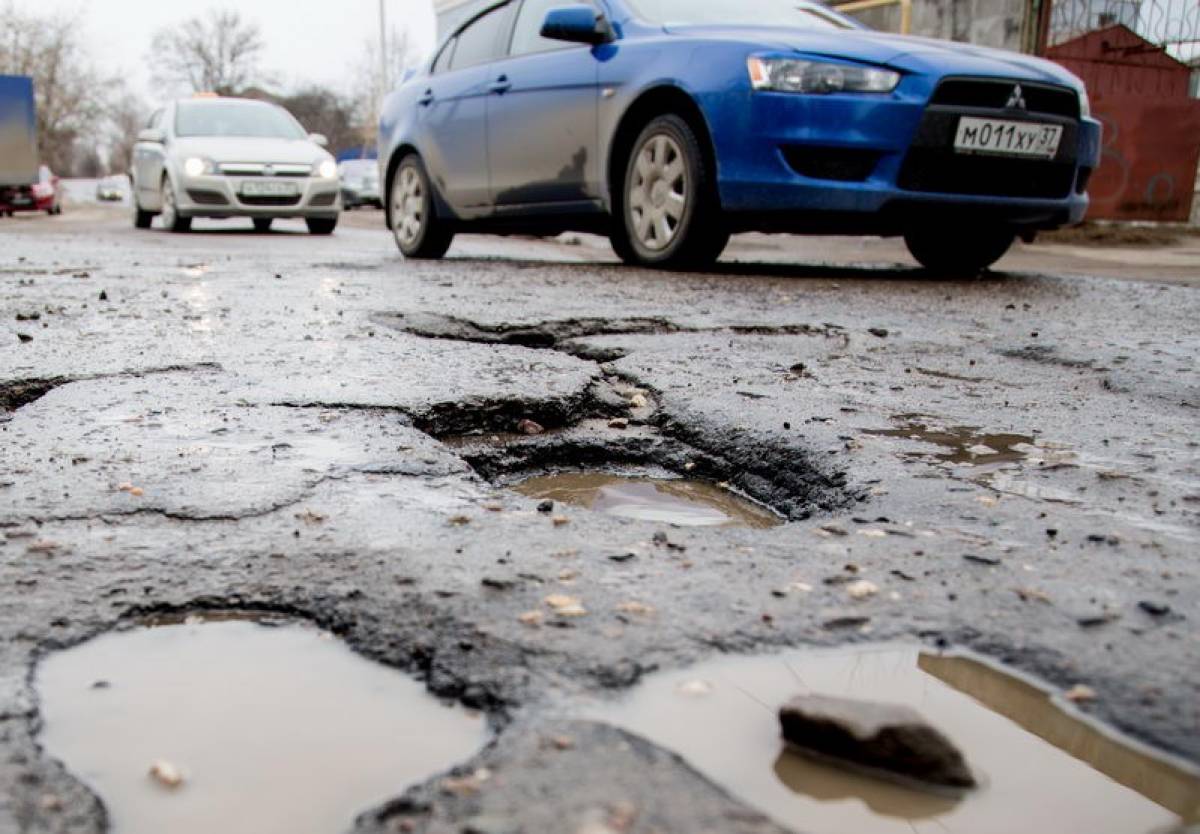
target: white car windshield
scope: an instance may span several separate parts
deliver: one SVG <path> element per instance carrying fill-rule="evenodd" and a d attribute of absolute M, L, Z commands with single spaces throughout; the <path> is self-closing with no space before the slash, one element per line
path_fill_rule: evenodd
<path fill-rule="evenodd" d="M 175 130 L 178 137 L 199 137 L 204 136 L 303 139 L 307 135 L 297 122 L 285 111 L 272 105 L 223 102 L 181 102 L 177 108 Z"/>
<path fill-rule="evenodd" d="M 801 28 L 828 31 L 860 28 L 857 23 L 820 4 L 793 0 L 634 0 L 633 4 L 640 16 L 649 21 L 660 24 L 693 25 L 722 25 Z"/>

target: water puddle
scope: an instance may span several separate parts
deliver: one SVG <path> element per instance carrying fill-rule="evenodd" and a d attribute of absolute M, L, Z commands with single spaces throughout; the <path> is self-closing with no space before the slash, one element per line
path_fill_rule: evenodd
<path fill-rule="evenodd" d="M 528 479 L 515 485 L 514 490 L 531 498 L 552 500 L 619 517 L 681 526 L 769 528 L 783 523 L 782 519 L 767 509 L 731 491 L 711 483 L 693 480 L 640 478 L 594 473 L 567 473 Z"/>
<path fill-rule="evenodd" d="M 941 447 L 942 451 L 913 453 L 902 456 L 909 459 L 928 460 L 953 465 L 986 466 L 1020 462 L 1026 459 L 1036 439 L 1031 436 L 1015 434 L 994 434 L 980 433 L 979 427 L 937 425 L 929 415 L 899 415 L 896 419 L 900 424 L 898 428 L 885 430 L 862 430 L 863 435 L 908 439 Z"/>
<path fill-rule="evenodd" d="M 486 741 L 483 718 L 441 704 L 410 677 L 359 657 L 325 631 L 292 623 L 267 625 L 239 617 L 165 618 L 144 627 L 105 635 L 45 659 L 35 676 L 44 726 L 39 742 L 105 801 L 114 834 L 209 834 L 221 830 L 252 831 L 256 834 L 299 834 L 348 830 L 357 814 L 474 755 Z M 157 762 L 157 779 L 149 773 Z M 177 774 L 183 782 L 170 787 Z"/>
<path fill-rule="evenodd" d="M 1167 830 L 1172 824 L 1200 819 L 1200 776 L 1115 735 L 1072 710 L 1065 709 L 1034 684 L 972 657 L 927 654 L 915 647 L 885 646 L 852 650 L 809 650 L 756 658 L 723 658 L 682 671 L 655 674 L 622 699 L 587 709 L 586 717 L 623 727 L 681 755 L 697 770 L 787 827 L 813 834 L 908 834 L 927 832 L 966 834 L 1009 834 L 1020 831 L 1077 831 L 1092 834 L 1146 834 Z M 960 796 L 929 793 L 822 763 L 786 748 L 780 737 L 777 709 L 795 695 L 812 693 L 902 704 L 917 710 L 962 749 L 981 786 Z"/>

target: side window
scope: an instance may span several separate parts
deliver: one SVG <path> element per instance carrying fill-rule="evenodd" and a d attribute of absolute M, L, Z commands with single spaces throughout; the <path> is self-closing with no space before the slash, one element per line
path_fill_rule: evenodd
<path fill-rule="evenodd" d="M 437 74 L 446 71 L 450 64 L 457 45 L 457 39 L 451 39 L 444 47 L 435 59 L 431 69 L 431 74 Z"/>
<path fill-rule="evenodd" d="M 457 44 L 450 62 L 450 69 L 455 70 L 490 62 L 498 58 L 502 51 L 501 38 L 507 34 L 507 25 L 510 18 L 511 4 L 507 4 L 491 11 L 474 21 L 456 37 Z"/>
<path fill-rule="evenodd" d="M 541 37 L 540 33 L 548 12 L 552 9 L 562 7 L 566 0 L 525 0 L 521 7 L 516 23 L 510 52 L 512 56 L 517 56 L 568 48 L 581 45 Z"/>

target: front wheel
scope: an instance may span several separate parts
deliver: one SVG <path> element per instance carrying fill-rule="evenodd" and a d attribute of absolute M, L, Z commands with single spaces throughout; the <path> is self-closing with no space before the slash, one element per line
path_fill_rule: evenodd
<path fill-rule="evenodd" d="M 950 277 L 974 277 L 994 264 L 1008 252 L 1015 240 L 1015 232 L 1008 228 L 967 228 L 947 226 L 912 230 L 905 234 L 904 238 L 909 251 L 920 264 L 933 273 Z"/>
<path fill-rule="evenodd" d="M 438 259 L 445 255 L 453 241 L 454 233 L 447 222 L 436 215 L 430 183 L 420 158 L 415 154 L 408 154 L 400 163 L 393 176 L 390 198 L 390 224 L 397 244 L 404 257 L 416 259 Z"/>
<path fill-rule="evenodd" d="M 338 222 L 337 216 L 332 218 L 306 218 L 306 224 L 310 233 L 317 235 L 329 235 L 333 233 L 337 226 Z"/>
<path fill-rule="evenodd" d="M 191 218 L 181 216 L 178 210 L 174 187 L 169 178 L 164 178 L 162 185 L 162 208 L 161 215 L 164 229 L 171 232 L 180 233 L 189 231 L 191 227 Z"/>
<path fill-rule="evenodd" d="M 719 202 L 706 166 L 700 142 L 690 125 L 678 115 L 668 114 L 651 120 L 635 142 L 627 162 L 619 217 L 614 218 L 612 242 L 615 251 L 628 263 L 657 267 L 675 268 L 706 265 L 717 259 L 728 242 L 729 234 L 721 221 Z"/>

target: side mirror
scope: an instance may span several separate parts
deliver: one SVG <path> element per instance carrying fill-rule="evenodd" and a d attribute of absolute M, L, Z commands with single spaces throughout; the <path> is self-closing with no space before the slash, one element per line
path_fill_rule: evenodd
<path fill-rule="evenodd" d="M 545 38 L 570 42 L 597 45 L 610 42 L 615 39 L 615 35 L 607 19 L 591 5 L 578 4 L 551 9 L 548 13 L 540 33 Z"/>
<path fill-rule="evenodd" d="M 138 142 L 142 142 L 156 144 L 163 144 L 166 138 L 165 132 L 160 129 L 154 128 L 148 128 L 140 131 L 137 138 Z"/>
<path fill-rule="evenodd" d="M 323 148 L 327 147 L 329 143 L 327 138 L 324 134 L 318 133 L 309 134 L 309 140 L 315 144 Z"/>

